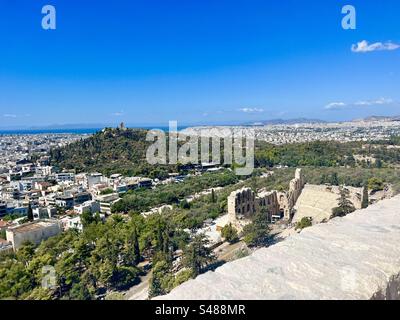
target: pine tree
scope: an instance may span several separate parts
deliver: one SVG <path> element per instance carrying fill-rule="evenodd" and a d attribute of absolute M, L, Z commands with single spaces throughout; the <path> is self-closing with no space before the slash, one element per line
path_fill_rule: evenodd
<path fill-rule="evenodd" d="M 239 239 L 238 234 L 236 230 L 232 225 L 233 224 L 228 224 L 222 228 L 221 233 L 222 237 L 224 237 L 226 241 L 227 241 L 230 243 L 234 243 L 238 241 Z"/>
<path fill-rule="evenodd" d="M 183 262 L 185 267 L 189 268 L 193 271 L 193 275 L 196 276 L 200 274 L 204 271 L 204 268 L 215 260 L 215 257 L 212 250 L 209 245 L 209 241 L 204 234 L 199 234 L 194 237 L 191 243 L 185 248 L 184 253 Z"/>
<path fill-rule="evenodd" d="M 171 266 L 167 261 L 163 260 L 156 262 L 154 266 L 152 271 L 152 275 L 149 282 L 149 297 L 151 298 L 160 295 L 166 294 L 167 292 L 165 286 L 165 280 L 169 275 L 169 271 L 171 267 Z"/>
<path fill-rule="evenodd" d="M 354 212 L 355 208 L 353 204 L 349 199 L 349 191 L 342 187 L 340 190 L 340 196 L 338 200 L 339 203 L 337 208 L 332 209 L 332 214 L 331 218 L 338 217 L 343 217 L 350 213 Z"/>
<path fill-rule="evenodd" d="M 243 230 L 244 240 L 247 245 L 252 247 L 265 245 L 271 239 L 267 210 L 263 209 L 254 216 L 251 223 L 246 225 Z"/>

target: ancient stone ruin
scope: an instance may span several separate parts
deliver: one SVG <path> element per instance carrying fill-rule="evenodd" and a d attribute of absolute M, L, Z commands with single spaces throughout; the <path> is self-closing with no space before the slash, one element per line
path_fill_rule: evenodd
<path fill-rule="evenodd" d="M 305 185 L 305 179 L 300 168 L 295 171 L 295 178 L 290 183 L 289 190 L 284 192 L 262 190 L 257 193 L 250 188 L 242 188 L 231 193 L 227 200 L 228 208 L 229 222 L 240 228 L 244 221 L 249 220 L 256 212 L 263 212 L 268 215 L 268 220 L 272 222 L 282 219 L 290 220 L 293 216 L 293 209 Z"/>
<path fill-rule="evenodd" d="M 295 174 L 295 178 L 290 182 L 289 187 L 289 191 L 285 192 L 278 192 L 278 199 L 280 206 L 280 210 L 284 213 L 284 218 L 288 220 L 292 219 L 294 213 L 293 209 L 298 199 L 301 194 L 306 182 L 301 169 L 297 168 Z"/>

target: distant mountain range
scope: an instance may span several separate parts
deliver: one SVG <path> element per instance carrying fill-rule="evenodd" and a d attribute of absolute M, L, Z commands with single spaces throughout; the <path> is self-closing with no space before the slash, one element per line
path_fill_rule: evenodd
<path fill-rule="evenodd" d="M 318 119 L 298 118 L 293 119 L 278 119 L 264 120 L 253 122 L 249 122 L 242 124 L 248 126 L 256 126 L 273 125 L 286 124 L 284 125 L 301 124 L 306 124 L 310 123 L 313 124 L 320 123 L 339 122 L 337 121 L 327 121 Z M 369 116 L 369 117 L 351 120 L 354 122 L 365 121 L 400 121 L 400 116 Z M 341 122 L 352 122 L 350 121 L 338 121 Z"/>
<path fill-rule="evenodd" d="M 260 126 L 267 125 L 271 125 L 288 124 L 286 125 L 293 124 L 312 123 L 326 123 L 328 122 L 323 120 L 317 119 L 297 118 L 293 119 L 277 119 L 265 120 L 253 122 L 250 122 L 243 124 L 246 125 Z"/>
<path fill-rule="evenodd" d="M 371 116 L 366 118 L 353 120 L 354 121 L 400 121 L 400 116 Z"/>

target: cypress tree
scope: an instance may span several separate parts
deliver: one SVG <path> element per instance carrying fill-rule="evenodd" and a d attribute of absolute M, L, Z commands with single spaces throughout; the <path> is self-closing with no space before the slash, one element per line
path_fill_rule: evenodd
<path fill-rule="evenodd" d="M 211 195 L 211 199 L 212 203 L 215 203 L 216 202 L 216 198 L 214 189 L 212 189 Z"/>
<path fill-rule="evenodd" d="M 363 209 L 368 207 L 369 205 L 369 199 L 368 186 L 365 185 L 363 189 L 362 203 L 362 207 Z"/>
<path fill-rule="evenodd" d="M 134 240 L 133 238 L 134 245 L 133 243 L 134 257 L 134 261 L 136 265 L 140 262 L 140 251 L 138 238 L 136 228 L 133 235 Z"/>
<path fill-rule="evenodd" d="M 29 221 L 33 221 L 34 220 L 33 211 L 31 205 L 31 203 L 29 203 L 27 215 L 27 217 Z"/>

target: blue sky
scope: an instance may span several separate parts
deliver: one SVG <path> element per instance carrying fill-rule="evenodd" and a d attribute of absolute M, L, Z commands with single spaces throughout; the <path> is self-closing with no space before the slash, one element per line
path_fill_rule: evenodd
<path fill-rule="evenodd" d="M 85 0 L 0 0 L 0 127 L 39 126 L 70 123 L 116 123 L 123 121 L 129 124 L 167 124 L 168 120 L 177 120 L 181 124 L 245 122 L 281 118 L 307 117 L 328 120 L 342 120 L 374 115 L 400 115 L 400 48 L 400 4 L 398 0 L 373 1 L 340 1 L 288 0 L 274 1 L 236 0 L 200 1 L 176 0 L 119 0 L 107 1 Z M 57 30 L 43 30 L 41 26 L 41 7 L 47 4 L 54 5 L 57 11 Z M 343 30 L 341 26 L 341 8 L 347 4 L 354 5 L 357 11 L 357 30 Z M 350 48 L 360 42 L 359 50 L 367 52 L 355 52 Z"/>

